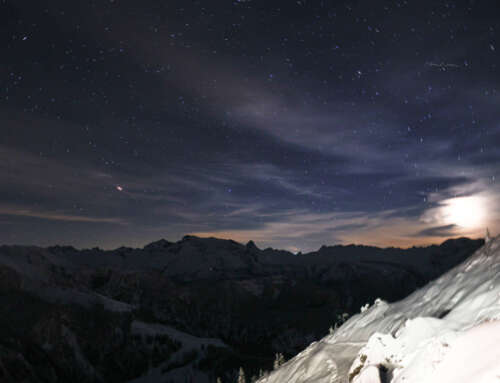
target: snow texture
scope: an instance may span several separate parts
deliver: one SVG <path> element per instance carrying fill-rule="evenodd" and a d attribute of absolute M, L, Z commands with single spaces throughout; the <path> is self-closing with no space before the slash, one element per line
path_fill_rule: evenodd
<path fill-rule="evenodd" d="M 325 336 L 321 341 L 312 343 L 309 347 L 275 371 L 260 379 L 258 383 L 338 383 L 342 382 L 363 383 L 500 383 L 500 236 L 488 242 L 466 261 L 412 294 L 402 301 L 391 304 L 378 300 L 370 307 L 350 319 L 333 334 Z"/>
<path fill-rule="evenodd" d="M 158 367 L 152 368 L 144 375 L 136 379 L 131 380 L 127 383 L 150 383 L 176 381 L 189 381 L 201 383 L 206 383 L 210 382 L 210 378 L 204 373 L 194 368 L 194 364 L 200 360 L 199 356 L 194 361 L 190 363 L 168 371 L 163 371 L 168 365 L 181 359 L 183 354 L 193 350 L 198 352 L 198 354 L 203 356 L 206 346 L 225 347 L 229 347 L 219 339 L 213 338 L 199 338 L 175 329 L 169 326 L 153 323 L 146 323 L 139 321 L 133 321 L 131 325 L 131 330 L 133 334 L 141 335 L 143 337 L 150 335 L 167 335 L 172 339 L 181 343 L 181 348 L 167 361 L 163 363 Z"/>

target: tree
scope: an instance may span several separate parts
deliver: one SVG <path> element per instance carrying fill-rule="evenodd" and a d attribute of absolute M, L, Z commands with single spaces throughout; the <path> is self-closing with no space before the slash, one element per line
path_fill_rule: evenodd
<path fill-rule="evenodd" d="M 336 332 L 337 329 L 349 319 L 349 314 L 344 312 L 343 314 L 337 314 L 336 319 L 337 317 L 336 321 L 333 326 L 330 326 L 329 330 L 329 334 L 332 335 Z M 362 307 L 361 310 L 362 312 L 368 308 Z"/>
<path fill-rule="evenodd" d="M 240 367 L 239 372 L 237 383 L 246 383 L 246 379 L 244 371 L 242 367 Z"/>
<path fill-rule="evenodd" d="M 273 366 L 274 369 L 278 369 L 279 367 L 285 363 L 285 359 L 282 353 L 277 353 L 276 355 L 275 353 L 275 358 Z"/>

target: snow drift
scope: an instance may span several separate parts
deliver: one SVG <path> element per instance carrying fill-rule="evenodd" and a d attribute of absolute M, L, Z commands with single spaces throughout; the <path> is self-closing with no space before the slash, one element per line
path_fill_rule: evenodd
<path fill-rule="evenodd" d="M 311 345 L 277 370 L 260 379 L 258 383 L 335 383 L 339 382 L 366 383 L 500 383 L 500 236 L 487 243 L 463 263 L 401 301 L 391 304 L 378 300 L 370 307 L 350 319 L 334 333 Z"/>

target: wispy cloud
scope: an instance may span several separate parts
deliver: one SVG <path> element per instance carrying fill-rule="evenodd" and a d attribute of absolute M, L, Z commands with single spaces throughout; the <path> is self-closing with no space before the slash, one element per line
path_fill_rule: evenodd
<path fill-rule="evenodd" d="M 423 245 L 434 243 L 437 237 L 434 232 L 428 229 L 425 223 L 416 221 L 411 218 L 396 216 L 394 211 L 388 211 L 369 214 L 364 212 L 336 213 L 311 213 L 307 211 L 296 211 L 284 219 L 268 222 L 254 229 L 244 230 L 223 230 L 192 233 L 201 236 L 212 236 L 236 240 L 242 242 L 253 240 L 260 246 L 285 247 L 291 247 L 304 251 L 316 250 L 320 244 L 346 244 L 350 243 L 367 244 L 379 246 L 394 246 Z M 415 230 L 421 231 L 421 235 L 415 236 Z M 424 230 L 429 230 L 428 234 Z"/>
<path fill-rule="evenodd" d="M 328 59 L 305 57 L 305 66 L 277 45 L 264 56 L 246 46 L 244 56 L 227 52 L 238 47 L 227 44 L 215 54 L 211 37 L 200 36 L 195 25 L 170 16 L 152 30 L 146 26 L 143 11 L 122 3 L 127 12 L 109 12 L 110 3 L 89 6 L 83 3 L 77 7 L 82 20 L 78 38 L 89 42 L 84 48 L 75 47 L 74 57 L 87 57 L 89 51 L 110 51 L 93 80 L 104 85 L 99 93 L 108 95 L 102 108 L 96 108 L 98 95 L 78 104 L 58 102 L 48 108 L 42 104 L 49 99 L 41 90 L 38 72 L 23 80 L 23 90 L 32 87 L 30 95 L 19 93 L 17 110 L 0 109 L 2 140 L 0 148 L 0 199 L 5 202 L 0 212 L 3 216 L 40 218 L 58 222 L 83 222 L 91 232 L 99 223 L 112 224 L 116 237 L 127 238 L 134 233 L 181 235 L 187 232 L 260 242 L 277 247 L 315 249 L 321 244 L 356 242 L 383 245 L 410 245 L 438 240 L 438 236 L 476 234 L 445 220 L 440 212 L 446 200 L 458 196 L 487 195 L 488 225 L 499 220 L 500 192 L 494 177 L 500 178 L 500 153 L 495 144 L 500 139 L 497 91 L 484 98 L 484 83 L 499 88 L 489 80 L 477 86 L 475 75 L 487 77 L 487 70 L 459 77 L 450 84 L 448 73 L 437 73 L 424 65 L 426 61 L 461 61 L 475 45 L 444 50 L 424 50 L 415 58 L 414 52 L 393 56 L 394 44 L 379 41 L 375 61 L 357 62 L 356 44 L 339 50 L 332 68 Z M 58 98 L 70 100 L 89 84 L 76 78 L 74 85 L 53 73 L 61 73 L 57 64 L 46 79 L 64 90 Z M 73 17 L 59 18 L 59 29 L 74 32 Z M 46 112 L 23 113 L 27 98 Z M 123 69 L 120 79 L 103 78 L 118 66 Z M 273 37 L 264 36 L 266 40 L 280 45 L 282 30 Z M 350 77 L 358 65 L 364 75 Z M 265 72 L 274 66 L 275 77 Z M 20 223 L 17 232 L 26 233 Z M 182 37 L 174 31 L 186 30 Z M 477 57 L 477 65 L 487 62 Z"/>
<path fill-rule="evenodd" d="M 438 238 L 449 237 L 455 235 L 456 235 L 458 226 L 454 224 L 448 224 L 450 225 L 445 225 L 432 227 L 430 228 L 424 229 L 415 234 L 416 237 L 440 237 Z"/>
<path fill-rule="evenodd" d="M 99 217 L 80 215 L 69 214 L 64 212 L 46 211 L 18 207 L 0 206 L 0 215 L 27 217 L 37 218 L 56 221 L 69 222 L 103 223 L 126 225 L 126 221 L 120 218 L 108 217 Z"/>

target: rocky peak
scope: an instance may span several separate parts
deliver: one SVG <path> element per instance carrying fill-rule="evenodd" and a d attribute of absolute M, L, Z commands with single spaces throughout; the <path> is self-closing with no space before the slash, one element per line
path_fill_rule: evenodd
<path fill-rule="evenodd" d="M 251 240 L 246 244 L 246 248 L 249 250 L 259 250 L 258 248 L 252 240 Z"/>
<path fill-rule="evenodd" d="M 174 243 L 167 241 L 169 240 L 161 239 L 160 240 L 153 242 L 149 244 L 144 247 L 145 250 L 154 250 L 165 249 L 171 246 Z"/>

